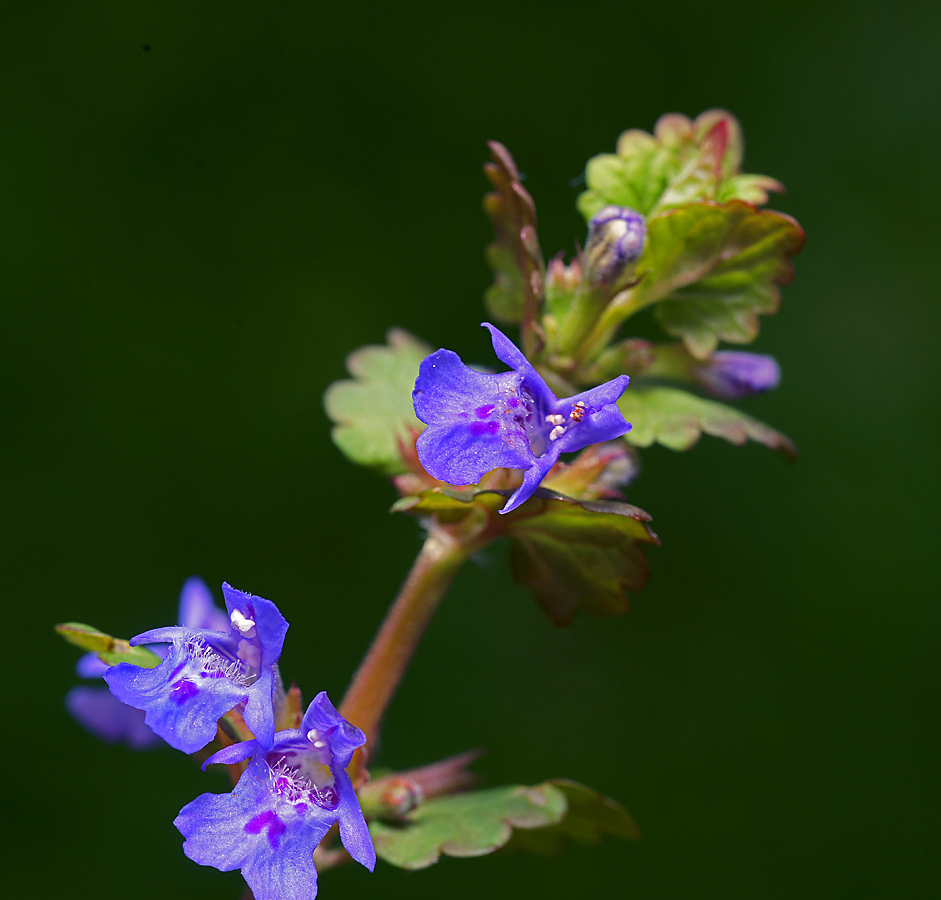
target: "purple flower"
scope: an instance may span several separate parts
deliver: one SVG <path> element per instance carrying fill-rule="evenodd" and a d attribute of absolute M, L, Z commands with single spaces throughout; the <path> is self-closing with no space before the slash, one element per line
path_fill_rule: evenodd
<path fill-rule="evenodd" d="M 121 703 L 106 687 L 82 686 L 74 686 L 65 696 L 65 706 L 72 717 L 90 733 L 106 743 L 123 743 L 136 750 L 152 749 L 165 743 L 145 722 L 145 713 Z"/>
<path fill-rule="evenodd" d="M 736 351 L 720 351 L 701 364 L 694 367 L 691 371 L 695 379 L 712 394 L 724 399 L 738 399 L 776 388 L 780 380 L 780 370 L 777 362 L 773 357 Z"/>
<path fill-rule="evenodd" d="M 630 208 L 610 205 L 603 208 L 591 218 L 584 254 L 588 279 L 592 285 L 611 284 L 616 282 L 624 270 L 641 256 L 646 238 L 646 224 L 643 216 Z"/>
<path fill-rule="evenodd" d="M 107 743 L 125 743 L 135 749 L 149 749 L 165 743 L 145 722 L 145 711 L 124 704 L 105 687 L 76 686 L 66 694 L 65 704 L 68 711 L 86 730 Z M 219 630 L 229 627 L 226 613 L 216 607 L 209 589 L 201 579 L 192 577 L 185 582 L 180 595 L 178 623 L 186 627 Z M 99 679 L 111 667 L 100 659 L 96 653 L 89 653 L 79 659 L 75 670 L 81 677 Z M 153 651 L 162 657 L 166 654 L 166 648 L 158 645 Z"/>
<path fill-rule="evenodd" d="M 180 597 L 178 615 L 178 624 L 186 628 L 216 631 L 226 631 L 229 627 L 229 616 L 215 604 L 211 591 L 202 579 L 194 576 L 187 579 L 183 586 Z"/>
<path fill-rule="evenodd" d="M 186 839 L 183 852 L 195 862 L 225 871 L 240 869 L 256 900 L 313 900 L 317 890 L 317 874 L 312 854 L 331 826 L 338 821 L 341 841 L 352 857 L 372 872 L 376 862 L 375 850 L 347 770 L 354 750 L 365 743 L 365 735 L 339 715 L 323 691 L 310 704 L 299 729 L 278 731 L 271 749 L 266 750 L 255 740 L 237 744 L 215 753 L 202 767 L 215 763 L 233 764 L 252 757 L 231 794 L 203 794 L 183 808 L 174 823 Z"/>
<path fill-rule="evenodd" d="M 416 416 L 429 426 L 417 439 L 417 452 L 422 465 L 431 476 L 453 485 L 477 484 L 485 473 L 499 466 L 525 470 L 523 482 L 500 512 L 508 513 L 530 497 L 563 452 L 575 452 L 587 446 L 620 437 L 631 428 L 615 404 L 630 381 L 626 374 L 588 391 L 559 400 L 518 348 L 492 324 L 482 323 L 491 332 L 495 355 L 513 371 L 486 375 L 468 368 L 454 352 L 442 349 L 426 357 L 421 364 L 413 395 Z"/>
<path fill-rule="evenodd" d="M 228 616 L 220 623 L 213 617 L 218 628 L 177 626 L 154 629 L 134 637 L 130 644 L 169 643 L 163 663 L 150 670 L 122 662 L 103 675 L 116 698 L 146 712 L 145 722 L 173 747 L 189 753 L 199 750 L 215 738 L 217 719 L 241 703 L 245 722 L 261 745 L 270 746 L 274 738 L 273 691 L 281 686 L 276 667 L 288 625 L 273 602 L 241 592 L 224 583 L 223 590 Z"/>

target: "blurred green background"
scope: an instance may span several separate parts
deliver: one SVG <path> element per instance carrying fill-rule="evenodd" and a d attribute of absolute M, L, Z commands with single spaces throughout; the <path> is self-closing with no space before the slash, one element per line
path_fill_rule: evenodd
<path fill-rule="evenodd" d="M 386 721 L 381 762 L 406 767 L 477 746 L 489 751 L 476 767 L 491 785 L 571 776 L 625 802 L 645 833 L 637 844 L 608 843 L 547 860 L 518 856 L 446 861 L 423 873 L 351 867 L 321 877 L 323 898 L 589 896 L 598 892 L 644 898 L 926 897 L 938 882 L 938 601 L 933 553 L 937 499 L 938 385 L 939 7 L 926 4 L 578 3 L 396 4 L 89 2 L 8 8 L 0 41 L 0 253 L 4 284 L 3 441 L 7 661 L 5 801 L 11 896 L 238 898 L 242 880 L 186 861 L 171 820 L 185 801 L 227 783 L 172 751 L 143 755 L 96 743 L 61 708 L 78 653 L 52 635 L 53 622 L 78 618 L 125 636 L 172 620 L 183 578 L 198 573 L 217 589 L 223 580 L 275 600 L 292 624 L 281 666 L 307 693 L 340 694 L 420 543 L 414 522 L 386 515 L 394 494 L 384 480 L 349 465 L 332 446 L 320 398 L 350 351 L 397 324 L 471 359 L 490 358 L 481 322 L 488 226 L 480 208 L 487 138 L 501 139 L 516 156 L 538 208 L 546 256 L 585 237 L 574 203 L 584 162 L 629 127 L 651 128 L 660 113 L 729 107 L 746 129 L 746 170 L 780 177 L 789 192 L 771 205 L 797 217 L 809 235 L 779 314 L 765 320 L 756 351 L 776 354 L 786 373 L 780 391 L 743 405 L 794 437 L 803 454 L 793 466 L 761 447 L 734 448 L 709 437 L 687 455 L 653 448 L 629 499 L 652 512 L 663 546 L 649 553 L 653 574 L 629 616 L 554 630 L 510 578 L 501 547 L 462 572 L 424 642 Z"/>

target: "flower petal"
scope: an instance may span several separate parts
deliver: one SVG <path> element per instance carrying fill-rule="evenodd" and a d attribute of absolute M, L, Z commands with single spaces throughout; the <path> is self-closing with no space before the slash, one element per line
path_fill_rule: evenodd
<path fill-rule="evenodd" d="M 522 352 L 507 336 L 495 326 L 487 322 L 482 322 L 481 326 L 487 328 L 490 332 L 495 355 L 503 362 L 514 370 L 533 368 Z"/>
<path fill-rule="evenodd" d="M 107 743 L 124 743 L 135 749 L 141 750 L 155 747 L 165 743 L 145 722 L 145 712 L 123 704 L 105 687 L 76 686 L 68 692 L 65 699 L 66 708 L 76 721 L 92 734 Z"/>
<path fill-rule="evenodd" d="M 524 474 L 523 482 L 500 511 L 501 514 L 509 513 L 531 497 L 551 468 L 558 460 L 562 448 L 560 440 L 554 444 L 544 455 L 536 459 L 534 463 Z"/>
<path fill-rule="evenodd" d="M 429 425 L 451 424 L 456 421 L 468 419 L 472 409 L 488 404 L 497 405 L 502 402 L 507 389 L 513 387 L 516 382 L 514 373 L 504 373 L 497 375 L 478 372 L 465 365 L 457 354 L 449 350 L 441 349 L 427 356 L 420 365 L 413 396 L 415 412 L 419 419 Z"/>
<path fill-rule="evenodd" d="M 248 740 L 224 748 L 213 754 L 203 762 L 201 767 L 204 772 L 209 765 L 218 764 L 230 765 L 241 762 L 260 753 L 263 749 L 257 740 Z"/>
<path fill-rule="evenodd" d="M 147 669 L 124 663 L 113 667 L 103 676 L 114 695 L 129 706 L 145 710 L 145 722 L 170 745 L 187 753 L 195 752 L 210 742 L 216 735 L 216 724 L 219 718 L 247 697 L 247 689 L 225 678 L 208 674 L 200 662 L 187 656 L 186 644 L 174 643 L 162 663 L 155 668 Z"/>
<path fill-rule="evenodd" d="M 453 351 L 439 350 L 422 361 L 413 394 L 416 416 L 430 426 L 418 437 L 417 450 L 423 466 L 434 477 L 452 484 L 474 484 L 487 472 L 499 467 L 524 468 L 531 463 L 531 451 L 521 426 L 506 414 L 509 397 L 514 396 L 518 382 L 517 374 L 487 375 L 469 369 Z"/>
<path fill-rule="evenodd" d="M 604 406 L 616 403 L 627 388 L 630 380 L 628 375 L 621 375 L 616 378 L 583 392 L 566 399 L 565 403 L 575 404 L 581 401 L 590 409 L 599 409 Z"/>
<path fill-rule="evenodd" d="M 236 612 L 245 619 L 254 623 L 257 634 L 257 642 L 260 649 L 260 668 L 268 667 L 276 663 L 281 653 L 285 636 L 289 626 L 274 603 L 261 597 L 249 594 L 234 588 L 225 582 L 222 587 L 226 608 L 230 617 Z"/>
<path fill-rule="evenodd" d="M 95 651 L 82 656 L 78 661 L 76 665 L 76 671 L 79 676 L 86 678 L 100 678 L 110 667 L 107 663 L 103 662 Z"/>
<path fill-rule="evenodd" d="M 173 823 L 186 838 L 183 847 L 185 854 L 196 862 L 225 871 L 241 869 L 257 900 L 290 900 L 315 897 L 317 888 L 317 875 L 312 856 L 313 850 L 329 829 L 333 817 L 312 815 L 300 816 L 287 804 L 280 801 L 270 788 L 269 768 L 261 759 L 255 758 L 230 794 L 203 794 L 183 808 Z"/>
<path fill-rule="evenodd" d="M 178 624 L 184 627 L 194 629 L 227 632 L 231 626 L 226 613 L 216 606 L 211 592 L 203 580 L 195 576 L 190 578 L 184 583 L 180 597 L 178 617 Z"/>
<path fill-rule="evenodd" d="M 376 854 L 371 836 L 363 815 L 358 798 L 346 773 L 342 772 L 337 775 L 336 785 L 339 797 L 338 816 L 341 841 L 350 856 L 370 871 L 374 870 L 376 862 Z"/>
<path fill-rule="evenodd" d="M 192 630 L 181 626 L 164 626 L 146 631 L 131 638 L 129 642 L 132 646 L 137 646 L 150 643 L 171 643 L 178 640 L 185 640 L 188 635 L 192 633 Z M 228 637 L 224 632 L 217 635 L 221 638 Z"/>
<path fill-rule="evenodd" d="M 271 748 L 274 738 L 275 728 L 272 698 L 273 672 L 270 667 L 262 670 L 257 681 L 250 686 L 247 691 L 248 697 L 243 715 L 244 721 L 259 743 L 266 748 Z"/>
<path fill-rule="evenodd" d="M 577 426 L 572 428 L 558 440 L 557 444 L 561 452 L 574 452 L 593 444 L 603 443 L 621 437 L 632 428 L 615 404 L 610 404 L 585 417 Z"/>
<path fill-rule="evenodd" d="M 356 748 L 363 746 L 367 741 L 364 733 L 341 716 L 329 699 L 325 691 L 321 691 L 310 703 L 301 724 L 300 732 L 306 736 L 312 728 L 321 733 L 332 732 L 329 740 L 334 763 L 338 770 L 344 770 L 348 765 Z"/>

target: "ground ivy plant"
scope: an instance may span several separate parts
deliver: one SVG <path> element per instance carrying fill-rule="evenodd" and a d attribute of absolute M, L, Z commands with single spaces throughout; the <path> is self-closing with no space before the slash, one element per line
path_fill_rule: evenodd
<path fill-rule="evenodd" d="M 389 478 L 398 496 L 391 510 L 415 517 L 425 542 L 337 709 L 322 691 L 305 707 L 297 687 L 286 690 L 277 665 L 289 625 L 274 602 L 223 584 L 224 610 L 198 578 L 185 582 L 176 621 L 122 641 L 79 622 L 56 626 L 64 638 L 86 650 L 77 672 L 94 683 L 73 687 L 65 700 L 72 715 L 94 735 L 140 748 L 168 745 L 230 771 L 231 793 L 204 793 L 184 805 L 174 823 L 184 838 L 182 851 L 198 864 L 240 871 L 256 900 L 299 900 L 317 895 L 319 873 L 353 859 L 371 872 L 378 858 L 403 869 L 423 869 L 445 856 L 479 856 L 508 845 L 537 852 L 557 852 L 569 842 L 637 837 L 637 828 L 625 807 L 585 786 L 556 777 L 534 786 L 477 787 L 472 752 L 404 771 L 383 771 L 372 754 L 388 706 L 427 626 L 463 562 L 495 540 L 508 541 L 511 577 L 528 588 L 551 623 L 564 628 L 576 614 L 621 615 L 649 575 L 643 547 L 659 543 L 647 513 L 626 501 L 623 491 L 639 472 L 638 450 L 656 442 L 676 450 L 690 449 L 704 432 L 739 445 L 751 439 L 794 457 L 791 440 L 727 403 L 777 386 L 780 374 L 774 358 L 719 346 L 750 344 L 758 335 L 761 315 L 773 313 L 804 235 L 792 217 L 762 207 L 780 186 L 773 178 L 742 173 L 743 140 L 739 123 L 728 112 L 712 109 L 695 118 L 663 115 L 651 133 L 633 129 L 622 134 L 614 151 L 590 159 L 578 208 L 588 224 L 584 245 L 567 264 L 560 253 L 546 264 L 537 235 L 535 205 L 507 148 L 493 141 L 485 171 L 493 189 L 483 200 L 496 236 L 486 252 L 494 279 L 484 298 L 495 358 L 491 371 L 469 367 L 455 354 L 393 327 L 385 345 L 363 347 L 348 356 L 349 378 L 330 385 L 324 399 L 335 443 L 350 460 Z M 663 339 L 641 339 L 624 332 L 631 317 L 649 307 Z"/>

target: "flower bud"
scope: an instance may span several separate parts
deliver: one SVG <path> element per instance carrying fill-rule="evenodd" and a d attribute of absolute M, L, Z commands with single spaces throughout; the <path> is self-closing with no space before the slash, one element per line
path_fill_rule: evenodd
<path fill-rule="evenodd" d="M 776 388 L 780 380 L 780 369 L 774 357 L 736 351 L 720 351 L 704 362 L 691 370 L 693 377 L 707 390 L 714 395 L 724 399 L 738 399 Z"/>
<path fill-rule="evenodd" d="M 603 208 L 591 218 L 589 225 L 589 232 L 584 252 L 588 281 L 592 286 L 611 285 L 617 281 L 626 268 L 639 258 L 644 248 L 646 229 L 644 217 L 630 208 L 610 205 Z"/>

